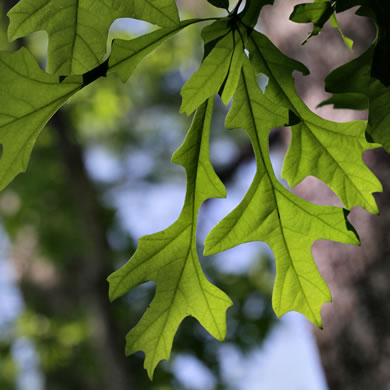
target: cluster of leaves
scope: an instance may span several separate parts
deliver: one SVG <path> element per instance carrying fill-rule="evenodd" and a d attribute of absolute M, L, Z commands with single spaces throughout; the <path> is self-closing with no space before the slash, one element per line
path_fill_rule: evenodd
<path fill-rule="evenodd" d="M 272 299 L 274 311 L 279 316 L 291 310 L 299 311 L 317 326 L 322 327 L 320 311 L 322 304 L 331 300 L 331 295 L 312 258 L 311 247 L 315 240 L 324 239 L 359 245 L 357 234 L 347 219 L 349 209 L 359 206 L 372 213 L 379 213 L 372 193 L 381 191 L 381 184 L 363 162 L 362 152 L 382 145 L 389 151 L 390 141 L 385 129 L 390 120 L 389 30 L 384 15 L 389 14 L 387 2 L 360 0 L 320 0 L 297 6 L 291 16 L 293 21 L 314 23 L 310 36 L 318 34 L 328 20 L 341 31 L 334 13 L 359 5 L 359 14 L 372 17 L 377 24 L 378 34 L 370 49 L 360 57 L 334 71 L 326 80 L 326 89 L 334 95 L 324 103 L 340 107 L 369 110 L 369 120 L 338 123 L 325 120 L 312 113 L 296 92 L 292 74 L 295 70 L 308 75 L 308 69 L 302 64 L 286 56 L 264 35 L 254 28 L 264 5 L 273 5 L 273 0 L 248 0 L 240 13 L 241 0 L 230 10 L 229 0 L 208 0 L 212 5 L 227 10 L 226 18 L 180 20 L 174 0 L 93 1 L 89 0 L 21 0 L 10 12 L 9 39 L 13 40 L 38 30 L 47 30 L 49 37 L 47 72 L 43 71 L 29 51 L 23 48 L 14 53 L 0 52 L 0 142 L 3 148 L 0 163 L 0 189 L 4 188 L 18 173 L 25 171 L 35 142 L 41 130 L 53 114 L 74 94 L 107 73 L 116 72 L 123 82 L 127 81 L 138 64 L 159 45 L 191 24 L 208 21 L 202 32 L 204 56 L 200 67 L 183 86 L 181 111 L 189 115 L 196 111 L 191 126 L 183 144 L 174 154 L 172 161 L 184 167 L 187 175 L 187 192 L 180 217 L 166 230 L 140 238 L 138 248 L 130 261 L 109 277 L 109 294 L 112 301 L 144 282 L 153 281 L 157 286 L 153 301 L 140 321 L 127 336 L 126 354 L 145 351 L 145 366 L 151 378 L 158 361 L 169 358 L 175 333 L 185 316 L 194 316 L 216 339 L 223 340 L 226 333 L 226 310 L 233 304 L 226 294 L 208 281 L 200 266 L 196 246 L 197 213 L 205 199 L 225 197 L 224 186 L 215 173 L 209 158 L 209 140 L 215 95 L 219 95 L 225 105 L 234 99 L 225 123 L 228 129 L 241 128 L 247 132 L 255 153 L 257 170 L 251 186 L 241 203 L 212 230 L 205 241 L 205 255 L 214 254 L 249 241 L 265 241 L 275 254 L 276 276 Z M 281 175 L 293 186 L 309 175 L 319 178 L 338 195 L 345 208 L 315 205 L 301 199 L 281 185 L 274 174 L 269 155 L 268 136 L 273 127 L 291 126 L 292 138 Z M 138 18 L 162 27 L 135 40 L 113 40 L 110 56 L 104 58 L 108 29 L 112 22 L 119 17 Z M 267 76 L 268 84 L 263 94 L 255 78 L 261 73 Z M 351 40 L 342 35 L 347 45 L 352 46 Z"/>

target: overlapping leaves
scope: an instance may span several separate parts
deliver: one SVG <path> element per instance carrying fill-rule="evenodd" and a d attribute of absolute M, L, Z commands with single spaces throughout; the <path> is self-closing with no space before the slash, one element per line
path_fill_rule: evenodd
<path fill-rule="evenodd" d="M 163 231 L 141 238 L 138 249 L 128 263 L 109 277 L 111 299 L 115 299 L 148 280 L 156 282 L 156 294 L 150 306 L 138 324 L 128 333 L 126 350 L 128 354 L 141 350 L 145 351 L 145 366 L 151 378 L 158 361 L 169 358 L 174 335 L 182 320 L 192 315 L 216 338 L 222 340 L 226 332 L 226 310 L 232 304 L 227 295 L 209 282 L 201 270 L 196 249 L 197 214 L 202 203 L 208 198 L 225 196 L 225 189 L 211 166 L 208 147 L 214 95 L 219 94 L 224 104 L 228 104 L 233 95 L 233 103 L 226 121 L 227 128 L 242 128 L 246 130 L 253 146 L 257 169 L 253 182 L 241 203 L 212 230 L 205 242 L 205 252 L 210 255 L 249 241 L 266 241 L 275 254 L 276 276 L 272 303 L 278 316 L 292 310 L 300 311 L 317 326 L 322 326 L 320 310 L 323 303 L 331 300 L 329 289 L 316 268 L 311 252 L 312 243 L 320 238 L 351 244 L 358 244 L 357 236 L 347 219 L 348 211 L 341 208 L 314 205 L 299 198 L 282 186 L 276 178 L 269 158 L 268 135 L 273 127 L 291 125 L 292 138 L 283 169 L 283 175 L 292 187 L 310 174 L 326 183 L 339 197 L 347 209 L 360 206 L 373 213 L 378 212 L 372 193 L 381 190 L 381 185 L 362 160 L 362 152 L 379 146 L 368 141 L 365 133 L 367 124 L 363 121 L 339 123 L 324 120 L 311 112 L 296 93 L 292 73 L 296 70 L 308 74 L 306 67 L 282 54 L 267 37 L 253 29 L 263 5 L 272 4 L 274 0 L 248 0 L 242 13 L 238 15 L 238 6 L 225 18 L 218 20 L 205 28 L 202 34 L 205 46 L 205 55 L 199 68 L 182 88 L 182 112 L 189 114 L 196 110 L 192 125 L 183 144 L 173 156 L 173 161 L 185 168 L 187 176 L 187 190 L 183 209 L 177 221 Z M 0 53 L 0 141 L 2 145 L 0 164 L 0 188 L 4 187 L 18 173 L 25 170 L 35 140 L 43 126 L 60 106 L 75 92 L 109 72 L 116 72 L 125 82 L 143 58 L 176 33 L 199 20 L 178 21 L 175 0 L 44 0 L 22 0 L 11 10 L 9 36 L 13 39 L 44 28 L 49 35 L 48 71 L 60 75 L 84 73 L 80 76 L 57 77 L 42 71 L 32 56 L 24 49 L 14 53 Z M 390 139 L 385 131 L 389 124 L 390 99 L 385 77 L 374 77 L 372 70 L 383 76 L 383 67 L 378 67 L 377 52 L 384 53 L 383 37 L 387 31 L 378 14 L 380 7 L 375 1 L 374 13 L 382 32 L 370 50 L 362 56 L 334 72 L 327 78 L 327 89 L 335 94 L 328 102 L 344 106 L 348 103 L 356 108 L 370 107 L 368 132 L 375 141 L 390 149 Z M 143 19 L 164 27 L 131 41 L 115 40 L 110 57 L 102 64 L 108 29 L 114 19 L 126 16 Z M 297 7 L 293 20 L 313 22 L 317 34 L 327 19 L 332 18 L 335 2 L 316 0 L 313 6 Z M 367 0 L 337 0 L 336 11 L 358 4 L 371 8 Z M 268 78 L 268 84 L 264 94 L 256 83 L 256 73 L 264 73 Z M 207 0 L 217 7 L 227 9 L 230 3 L 226 0 Z"/>
<path fill-rule="evenodd" d="M 273 295 L 273 306 L 276 314 L 280 316 L 289 311 L 294 310 L 301 312 L 317 326 L 322 326 L 320 311 L 322 304 L 331 300 L 331 296 L 327 286 L 318 271 L 311 254 L 311 246 L 316 239 L 327 239 L 352 244 L 358 244 L 357 237 L 346 221 L 343 209 L 311 204 L 295 196 L 282 186 L 276 178 L 269 158 L 268 143 L 268 134 L 273 127 L 282 126 L 288 121 L 288 109 L 276 105 L 262 93 L 256 82 L 254 70 L 247 59 L 242 71 L 240 82 L 233 99 L 233 105 L 226 120 L 226 127 L 231 128 L 243 128 L 247 131 L 254 149 L 257 165 L 257 171 L 251 186 L 242 202 L 212 230 L 205 242 L 205 254 L 217 253 L 245 242 L 256 241 L 266 241 L 274 252 L 276 263 L 276 277 Z"/>
<path fill-rule="evenodd" d="M 8 34 L 10 40 L 22 37 L 32 32 L 43 30 L 47 31 L 49 38 L 47 69 L 49 73 L 63 75 L 83 73 L 100 64 L 105 53 L 108 30 L 113 21 L 119 18 L 129 17 L 144 20 L 165 27 L 172 27 L 179 23 L 175 0 L 42 0 L 21 0 L 9 13 L 10 23 Z"/>
<path fill-rule="evenodd" d="M 0 161 L 0 189 L 2 189 L 18 174 L 25 171 L 35 142 L 42 128 L 56 111 L 63 105 L 65 101 L 82 87 L 82 77 L 76 76 L 69 77 L 60 84 L 58 77 L 50 75 L 40 69 L 36 61 L 29 51 L 23 48 L 14 53 L 0 52 L 0 142 L 2 146 L 2 153 Z"/>
<path fill-rule="evenodd" d="M 345 36 L 339 24 L 335 14 L 336 8 L 336 1 L 324 0 L 316 0 L 312 3 L 299 4 L 294 7 L 294 10 L 289 19 L 298 23 L 306 23 L 311 22 L 313 25 L 313 30 L 301 44 L 305 44 L 311 37 L 319 34 L 327 21 L 329 21 L 334 28 L 337 28 L 345 43 L 351 50 L 354 42 L 349 38 Z"/>
<path fill-rule="evenodd" d="M 109 72 L 116 72 L 124 82 L 129 78 L 132 72 L 141 60 L 162 43 L 184 28 L 198 21 L 194 19 L 182 22 L 172 28 L 163 28 L 139 38 L 128 41 L 118 40 L 114 43 L 111 58 L 96 68 L 82 75 L 73 75 L 65 77 L 60 77 L 48 74 L 41 69 L 36 60 L 27 49 L 23 48 L 14 53 L 0 52 L 0 100 L 1 104 L 0 119 L 0 142 L 2 146 L 2 153 L 0 161 L 0 189 L 4 188 L 16 175 L 26 170 L 31 152 L 37 137 L 44 126 L 57 110 L 75 93 L 93 81 Z"/>

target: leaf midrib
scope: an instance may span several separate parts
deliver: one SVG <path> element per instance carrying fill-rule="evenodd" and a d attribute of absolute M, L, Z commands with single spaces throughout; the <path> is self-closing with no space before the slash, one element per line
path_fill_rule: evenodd
<path fill-rule="evenodd" d="M 274 181 L 277 180 L 274 176 L 273 171 L 271 175 L 268 169 L 263 153 L 262 144 L 259 138 L 258 133 L 257 125 L 252 106 L 246 79 L 242 69 L 242 78 L 248 106 L 249 108 L 253 126 L 255 133 L 257 144 L 256 146 L 260 153 L 261 161 L 268 177 L 269 181 L 272 186 L 273 190 L 272 192 L 274 200 L 275 208 L 277 212 L 279 221 L 279 225 L 284 245 L 287 251 L 290 265 L 294 272 L 298 281 L 299 287 L 303 294 L 311 313 L 314 319 L 316 318 L 310 304 L 305 291 L 302 286 L 299 276 L 294 264 L 284 232 L 283 224 L 282 222 L 277 199 L 275 192 L 277 189 L 274 185 Z M 281 306 L 282 295 L 283 287 L 283 283 L 282 286 L 282 290 L 280 295 L 278 305 L 280 309 Z M 286 278 L 287 271 L 285 275 Z"/>

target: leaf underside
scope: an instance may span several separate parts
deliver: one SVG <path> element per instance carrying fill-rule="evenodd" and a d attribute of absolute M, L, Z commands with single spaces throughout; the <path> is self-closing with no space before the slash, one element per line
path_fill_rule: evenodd
<path fill-rule="evenodd" d="M 127 17 L 143 20 L 165 27 L 173 27 L 179 23 L 177 8 L 174 0 L 40 0 L 21 0 L 8 14 L 10 21 L 8 32 L 9 39 L 13 40 L 27 35 L 33 32 L 43 30 L 47 32 L 49 37 L 47 68 L 48 73 L 60 75 L 77 74 L 85 73 L 94 67 L 100 64 L 105 53 L 108 30 L 115 19 Z"/>
<path fill-rule="evenodd" d="M 236 8 L 228 17 L 217 20 L 203 29 L 204 57 L 199 68 L 183 86 L 181 111 L 188 115 L 195 112 L 192 124 L 183 144 L 174 154 L 172 161 L 184 167 L 187 175 L 187 189 L 183 209 L 178 219 L 166 230 L 140 238 L 138 248 L 130 260 L 108 278 L 110 299 L 116 299 L 142 283 L 154 281 L 157 291 L 143 317 L 127 336 L 126 354 L 145 351 L 145 366 L 151 379 L 159 361 L 169 358 L 175 333 L 185 317 L 193 316 L 219 341 L 226 336 L 226 310 L 233 304 L 227 295 L 208 281 L 200 266 L 196 246 L 197 215 L 201 205 L 206 199 L 225 197 L 225 188 L 215 173 L 209 159 L 209 140 L 215 94 L 219 94 L 225 106 L 234 98 L 226 122 L 227 129 L 242 128 L 248 133 L 256 159 L 256 174 L 244 200 L 210 232 L 205 242 L 205 254 L 214 254 L 247 242 L 264 240 L 275 254 L 276 274 L 272 302 L 278 317 L 291 310 L 300 312 L 316 325 L 322 327 L 321 310 L 323 303 L 331 301 L 331 295 L 312 258 L 311 247 L 316 240 L 325 239 L 355 245 L 359 243 L 358 236 L 346 218 L 350 209 L 358 205 L 372 213 L 379 213 L 373 194 L 382 190 L 381 184 L 363 162 L 361 153 L 382 145 L 390 152 L 390 89 L 387 84 L 385 59 L 388 26 L 381 19 L 379 3 L 366 0 L 338 0 L 336 12 L 357 5 L 373 9 L 380 34 L 367 52 L 331 73 L 326 80 L 326 89 L 334 95 L 324 103 L 346 108 L 369 109 L 369 120 L 337 123 L 323 119 L 309 110 L 295 90 L 293 72 L 309 73 L 304 65 L 286 56 L 264 35 L 253 29 L 263 6 L 273 4 L 273 0 L 247 0 L 241 15 Z M 74 93 L 101 76 L 115 71 L 124 83 L 143 59 L 161 44 L 184 28 L 200 21 L 196 19 L 179 22 L 175 0 L 21 0 L 10 12 L 9 39 L 15 39 L 39 30 L 48 31 L 49 41 L 47 74 L 25 48 L 13 53 L 0 52 L 0 141 L 2 148 L 0 163 L 0 189 L 4 188 L 18 173 L 25 171 L 35 141 L 46 122 Z M 275 175 L 269 158 L 268 139 L 272 127 L 291 126 L 292 139 L 284 163 L 282 175 L 292 187 L 310 175 L 324 181 L 338 196 L 346 208 L 315 205 L 301 199 L 280 184 Z M 121 17 L 138 18 L 163 27 L 133 40 L 114 40 L 109 58 L 102 64 L 105 53 L 108 28 L 114 20 Z M 312 5 L 297 5 L 291 19 L 300 22 L 313 22 L 313 35 L 318 34 L 327 20 L 343 34 L 334 15 L 334 3 L 326 0 L 316 0 Z M 258 86 L 256 76 L 261 73 L 267 76 L 268 83 L 264 93 Z M 213 6 L 228 9 L 228 0 L 208 0 Z"/>
<path fill-rule="evenodd" d="M 217 253 L 245 242 L 258 241 L 266 241 L 274 252 L 276 264 L 276 277 L 273 294 L 273 306 L 276 314 L 280 316 L 291 310 L 299 311 L 320 328 L 322 324 L 320 312 L 322 304 L 331 300 L 331 296 L 327 286 L 319 274 L 311 254 L 311 246 L 316 239 L 326 239 L 351 244 L 358 244 L 358 240 L 354 232 L 346 223 L 344 210 L 334 207 L 313 205 L 297 197 L 284 188 L 275 177 L 269 157 L 268 146 L 268 134 L 273 127 L 284 125 L 288 119 L 288 110 L 277 106 L 263 94 L 257 84 L 253 67 L 248 62 L 243 68 L 240 82 L 233 99 L 233 104 L 226 121 L 226 128 L 243 128 L 247 131 L 253 147 L 257 164 L 257 171 L 251 186 L 242 202 L 212 230 L 205 242 L 205 254 Z"/>
<path fill-rule="evenodd" d="M 35 142 L 41 130 L 56 111 L 75 93 L 82 87 L 82 78 L 77 76 L 71 76 L 59 84 L 59 77 L 50 75 L 41 70 L 34 57 L 24 47 L 14 53 L 0 52 L 0 142 L 2 146 L 2 153 L 0 161 L 0 189 L 4 188 L 18 174 L 25 171 Z"/>
<path fill-rule="evenodd" d="M 186 169 L 187 177 L 187 193 L 182 211 L 176 222 L 167 229 L 140 239 L 138 249 L 128 263 L 109 277 L 110 291 L 110 299 L 115 299 L 138 285 L 150 280 L 155 282 L 157 286 L 154 299 L 139 323 L 131 330 L 127 337 L 126 353 L 130 354 L 140 350 L 145 351 L 145 367 L 152 379 L 154 369 L 160 360 L 169 358 L 174 335 L 183 319 L 188 316 L 194 316 L 217 340 L 223 340 L 226 334 L 226 310 L 232 303 L 229 297 L 206 279 L 199 263 L 196 247 L 196 236 L 197 214 L 202 203 L 210 197 L 225 197 L 225 188 L 216 175 L 209 160 L 208 142 L 213 105 L 211 98 L 199 107 L 196 113 L 190 130 L 182 146 L 175 153 L 172 160 Z"/>

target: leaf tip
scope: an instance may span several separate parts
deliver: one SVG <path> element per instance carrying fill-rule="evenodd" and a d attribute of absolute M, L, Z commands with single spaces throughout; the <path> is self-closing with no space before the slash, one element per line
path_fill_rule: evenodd
<path fill-rule="evenodd" d="M 145 370 L 146 369 L 148 377 L 150 381 L 153 381 L 154 371 L 155 371 L 155 367 L 148 367 L 144 366 Z"/>
<path fill-rule="evenodd" d="M 217 253 L 219 251 L 217 250 L 216 249 L 216 245 L 212 244 L 211 240 L 207 237 L 204 243 L 204 247 L 203 254 L 205 256 L 209 256 Z"/>
<path fill-rule="evenodd" d="M 187 106 L 187 105 L 184 104 L 184 99 L 183 102 L 180 108 L 180 113 L 182 114 L 186 114 L 184 115 L 189 116 L 191 113 Z"/>

